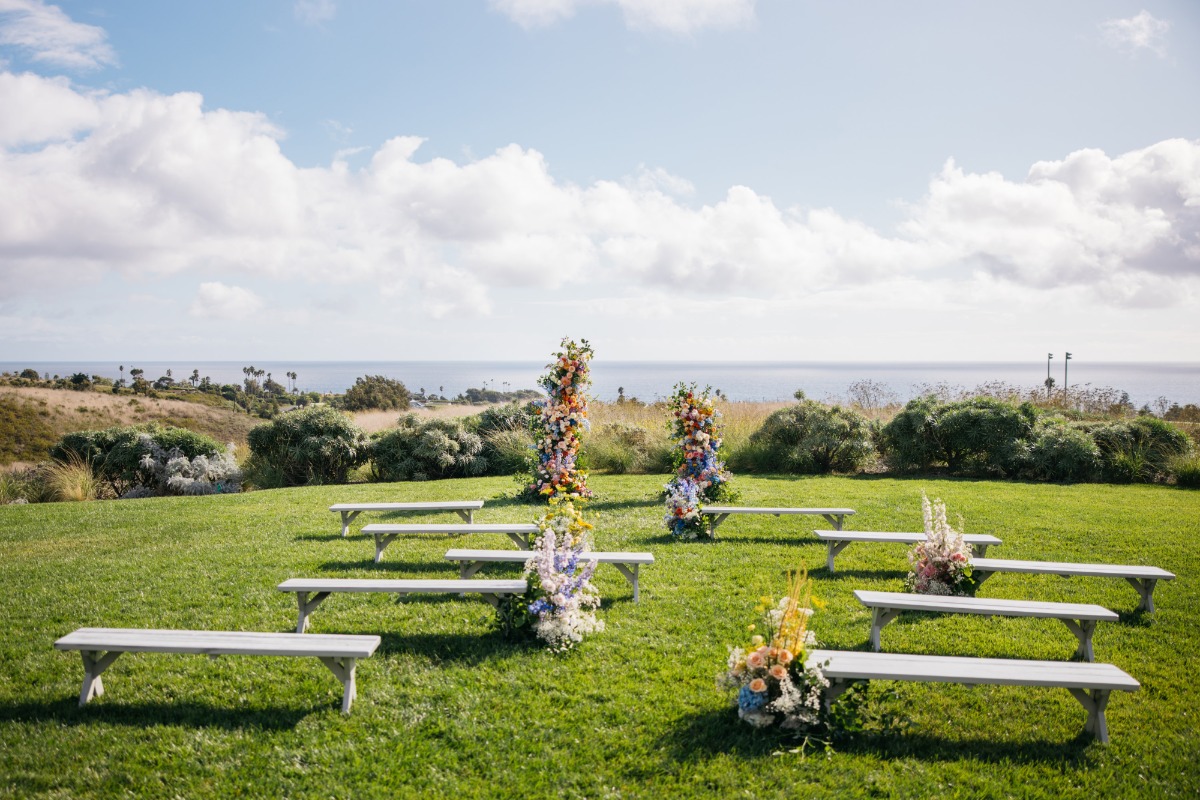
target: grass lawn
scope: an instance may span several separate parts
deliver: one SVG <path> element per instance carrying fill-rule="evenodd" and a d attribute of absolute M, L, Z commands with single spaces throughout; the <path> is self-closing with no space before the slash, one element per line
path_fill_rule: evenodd
<path fill-rule="evenodd" d="M 602 564 L 597 573 L 607 628 L 564 657 L 506 642 L 492 631 L 493 608 L 476 598 L 334 595 L 312 616 L 312 632 L 380 634 L 383 645 L 358 667 L 358 698 L 349 717 L 339 714 L 341 686 L 315 659 L 134 654 L 122 656 L 104 675 L 106 695 L 79 709 L 80 656 L 53 650 L 52 641 L 80 626 L 294 631 L 295 598 L 274 588 L 288 577 L 458 577 L 443 553 L 450 547 L 513 547 L 505 536 L 400 538 L 387 549 L 379 566 L 358 526 L 387 517 L 363 515 L 343 540 L 332 502 L 486 498 L 479 522 L 532 521 L 535 509 L 502 498 L 516 487 L 508 478 L 304 488 L 228 496 L 0 507 L 0 583 L 5 590 L 0 637 L 0 795 L 18 797 L 142 796 L 447 797 L 1195 797 L 1200 794 L 1200 722 L 1195 687 L 1200 648 L 1200 493 L 1156 486 L 1058 485 L 870 478 L 737 478 L 745 505 L 846 506 L 857 510 L 847 529 L 919 530 L 921 489 L 965 518 L 966 533 L 993 533 L 1005 541 L 989 557 L 1153 564 L 1179 575 L 1157 587 L 1155 614 L 1136 614 L 1137 595 L 1123 580 L 999 574 L 985 582 L 980 596 L 1096 603 L 1120 612 L 1120 623 L 1100 623 L 1095 634 L 1096 661 L 1114 663 L 1142 682 L 1136 694 L 1115 692 L 1107 713 L 1112 744 L 1098 745 L 1082 734 L 1085 712 L 1066 690 L 884 682 L 870 687 L 866 709 L 877 722 L 826 752 L 793 753 L 794 743 L 740 725 L 728 697 L 713 686 L 731 644 L 742 644 L 759 594 L 782 595 L 788 569 L 807 564 L 825 606 L 812 626 L 829 649 L 866 649 L 871 617 L 852 597 L 853 588 L 900 590 L 906 569 L 905 546 L 852 544 L 838 558 L 835 576 L 824 570 L 825 548 L 810 534 L 820 518 L 734 517 L 723 523 L 716 543 L 676 543 L 665 538 L 657 495 L 663 476 L 598 476 L 590 512 L 598 550 L 652 550 L 658 563 L 642 569 L 640 605 L 616 569 Z M 1055 620 L 904 615 L 883 631 L 887 651 L 1059 660 L 1071 657 L 1076 639 Z M 492 564 L 479 577 L 516 576 L 518 568 Z"/>

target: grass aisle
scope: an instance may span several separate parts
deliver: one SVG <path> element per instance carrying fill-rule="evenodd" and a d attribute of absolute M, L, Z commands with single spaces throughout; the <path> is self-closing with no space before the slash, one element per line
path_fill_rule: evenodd
<path fill-rule="evenodd" d="M 1120 612 L 1121 622 L 1097 626 L 1096 660 L 1118 665 L 1143 683 L 1137 694 L 1114 693 L 1107 716 L 1113 743 L 1100 746 L 1081 736 L 1085 713 L 1066 690 L 881 683 L 869 691 L 869 712 L 905 718 L 901 729 L 871 728 L 839 744 L 832 756 L 787 754 L 788 742 L 740 726 L 727 696 L 713 687 L 730 644 L 742 643 L 758 595 L 783 593 L 788 569 L 806 563 L 825 607 L 812 626 L 825 647 L 865 650 L 871 617 L 851 595 L 853 588 L 900 590 L 906 567 L 905 546 L 852 544 L 838 558 L 837 575 L 824 571 L 825 548 L 809 533 L 820 518 L 745 517 L 726 520 L 717 543 L 675 543 L 665 539 L 657 495 L 663 476 L 593 477 L 599 499 L 590 506 L 598 550 L 652 550 L 658 562 L 642 570 L 642 603 L 615 569 L 602 565 L 597 574 L 607 628 L 564 658 L 507 643 L 492 632 L 492 608 L 477 599 L 334 595 L 312 617 L 312 632 L 381 634 L 382 646 L 358 668 L 359 696 L 349 717 L 339 714 L 341 685 L 314 659 L 125 654 L 104 674 L 106 694 L 82 710 L 75 707 L 83 670 L 77 654 L 54 651 L 52 641 L 82 625 L 284 631 L 295 629 L 295 600 L 274 587 L 288 577 L 457 577 L 443 555 L 448 547 L 513 547 L 504 536 L 400 538 L 373 564 L 373 543 L 357 533 L 364 516 L 343 540 L 329 504 L 346 501 L 488 499 L 477 522 L 532 521 L 534 508 L 495 498 L 514 489 L 509 478 L 307 488 L 230 496 L 0 507 L 0 583 L 5 591 L 0 638 L 0 795 L 19 797 L 160 796 L 405 797 L 409 796 L 646 797 L 712 796 L 797 797 L 1194 797 L 1200 794 L 1200 726 L 1193 694 L 1200 642 L 1200 493 L 1157 487 L 851 478 L 737 478 L 746 505 L 847 506 L 857 510 L 847 529 L 919 530 L 921 489 L 965 518 L 966 533 L 992 533 L 1005 540 L 989 557 L 1153 564 L 1179 575 L 1157 587 L 1155 614 L 1137 614 L 1134 589 L 1116 580 L 999 574 L 983 585 L 981 596 L 1096 603 Z M 907 615 L 887 627 L 883 645 L 888 651 L 1066 660 L 1076 640 L 1059 621 Z M 516 576 L 517 567 L 492 564 L 480 577 Z"/>

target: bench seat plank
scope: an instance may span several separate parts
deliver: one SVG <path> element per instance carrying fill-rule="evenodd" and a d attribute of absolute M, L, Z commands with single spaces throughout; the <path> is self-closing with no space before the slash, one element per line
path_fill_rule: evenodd
<path fill-rule="evenodd" d="M 486 562 L 503 562 L 524 563 L 533 555 L 526 551 L 451 549 L 444 555 L 447 560 L 460 562 L 460 577 L 465 579 L 475 575 Z M 654 563 L 654 555 L 648 552 L 611 552 L 589 551 L 581 559 L 614 565 L 632 585 L 635 603 L 640 601 L 638 574 L 640 566 Z"/>
<path fill-rule="evenodd" d="M 371 656 L 380 644 L 380 636 L 327 634 L 310 636 L 288 633 L 109 628 L 81 628 L 55 641 L 54 648 L 64 651 L 80 651 L 85 673 L 79 703 L 81 707 L 104 691 L 101 675 L 121 654 L 129 652 L 154 652 L 207 655 L 213 657 L 220 655 L 309 656 L 318 658 L 343 684 L 342 713 L 348 713 L 357 694 L 355 680 L 356 660 Z"/>
<path fill-rule="evenodd" d="M 988 616 L 1029 617 L 1061 620 L 1080 642 L 1075 654 L 1087 661 L 1094 661 L 1092 638 L 1096 621 L 1119 621 L 1119 615 L 1099 605 L 1002 599 L 855 590 L 854 595 L 865 606 L 874 610 L 870 640 L 873 651 L 880 651 L 880 631 L 902 611 L 973 614 Z"/>
<path fill-rule="evenodd" d="M 889 532 L 826 530 L 817 530 L 813 533 L 828 545 L 827 568 L 830 573 L 834 572 L 834 558 L 852 542 L 883 543 L 902 543 L 913 544 L 925 540 L 926 536 L 925 532 Z M 964 534 L 963 539 L 981 556 L 986 553 L 987 547 L 1001 544 L 1002 540 L 994 536 L 986 534 Z"/>
<path fill-rule="evenodd" d="M 826 702 L 831 703 L 854 681 L 889 680 L 960 683 L 968 685 L 985 684 L 1066 688 L 1084 707 L 1089 716 L 1084 729 L 1103 743 L 1109 740 L 1105 711 L 1111 691 L 1136 691 L 1141 684 L 1115 665 L 1084 662 L 1063 662 L 844 651 L 813 650 L 808 654 L 806 665 L 819 666 L 832 684 L 826 691 Z"/>
<path fill-rule="evenodd" d="M 457 524 L 374 524 L 363 526 L 362 533 L 373 535 L 376 547 L 375 562 L 380 563 L 384 549 L 398 536 L 404 534 L 437 534 L 460 535 L 483 533 L 505 533 L 520 549 L 529 550 L 533 540 L 540 532 L 540 527 L 531 523 L 499 523 L 477 524 L 455 523 Z"/>
<path fill-rule="evenodd" d="M 279 590 L 296 594 L 299 615 L 296 632 L 301 635 L 307 629 L 310 615 L 321 603 L 333 593 L 392 593 L 400 595 L 430 593 L 479 594 L 494 606 L 499 605 L 499 598 L 509 595 L 522 594 L 528 590 L 528 583 L 523 580 L 404 579 L 294 578 L 277 585 Z"/>
<path fill-rule="evenodd" d="M 1140 598 L 1139 607 L 1149 612 L 1154 612 L 1153 591 L 1158 580 L 1173 580 L 1176 576 L 1172 573 L 1154 566 L 1037 561 L 999 559 L 971 558 L 971 564 L 976 580 L 981 583 L 993 574 L 999 572 L 1059 575 L 1063 577 L 1077 576 L 1123 578 L 1138 592 Z"/>
<path fill-rule="evenodd" d="M 708 521 L 709 535 L 715 537 L 715 530 L 729 515 L 748 514 L 765 514 L 777 516 L 788 515 L 821 515 L 839 531 L 842 526 L 844 517 L 854 515 L 856 511 L 846 508 L 817 508 L 783 507 L 721 506 L 709 505 L 702 507 L 700 512 Z"/>
<path fill-rule="evenodd" d="M 341 503 L 330 506 L 329 511 L 340 513 L 342 522 L 342 537 L 347 536 L 349 525 L 360 513 L 367 511 L 378 511 L 393 512 L 404 511 L 421 512 L 454 511 L 467 523 L 473 523 L 473 513 L 483 507 L 484 500 L 466 501 L 387 502 L 377 503 Z"/>

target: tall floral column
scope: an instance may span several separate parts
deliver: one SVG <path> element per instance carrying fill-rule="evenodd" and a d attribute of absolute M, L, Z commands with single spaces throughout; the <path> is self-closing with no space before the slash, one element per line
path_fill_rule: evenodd
<path fill-rule="evenodd" d="M 707 534 L 701 511 L 703 503 L 729 498 L 732 493 L 728 484 L 732 477 L 717 456 L 721 443 L 719 417 L 708 388 L 699 393 L 694 384 L 681 384 L 676 385 L 675 392 L 670 399 L 673 433 L 680 445 L 676 455 L 677 475 L 666 487 L 667 512 L 664 521 L 671 533 L 683 539 L 694 539 Z"/>
<path fill-rule="evenodd" d="M 564 339 L 555 361 L 547 366 L 548 371 L 539 382 L 549 396 L 541 405 L 539 438 L 536 445 L 538 462 L 535 466 L 533 479 L 526 489 L 528 495 L 544 498 L 566 497 L 586 499 L 593 495 L 586 485 L 587 474 L 576 467 L 581 433 L 588 428 L 586 390 L 590 386 L 589 363 L 594 353 L 585 339 L 576 344 L 573 340 Z"/>

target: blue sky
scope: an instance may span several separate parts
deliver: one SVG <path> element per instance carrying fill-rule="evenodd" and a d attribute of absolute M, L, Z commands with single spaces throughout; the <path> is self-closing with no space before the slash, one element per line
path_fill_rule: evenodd
<path fill-rule="evenodd" d="M 0 359 L 538 359 L 566 335 L 589 338 L 602 358 L 662 360 L 1038 360 L 1065 349 L 1090 360 L 1196 360 L 1200 331 L 1200 5 L 1193 2 L 807 2 L 803 0 L 484 0 L 445 2 L 61 2 L 0 0 Z"/>

